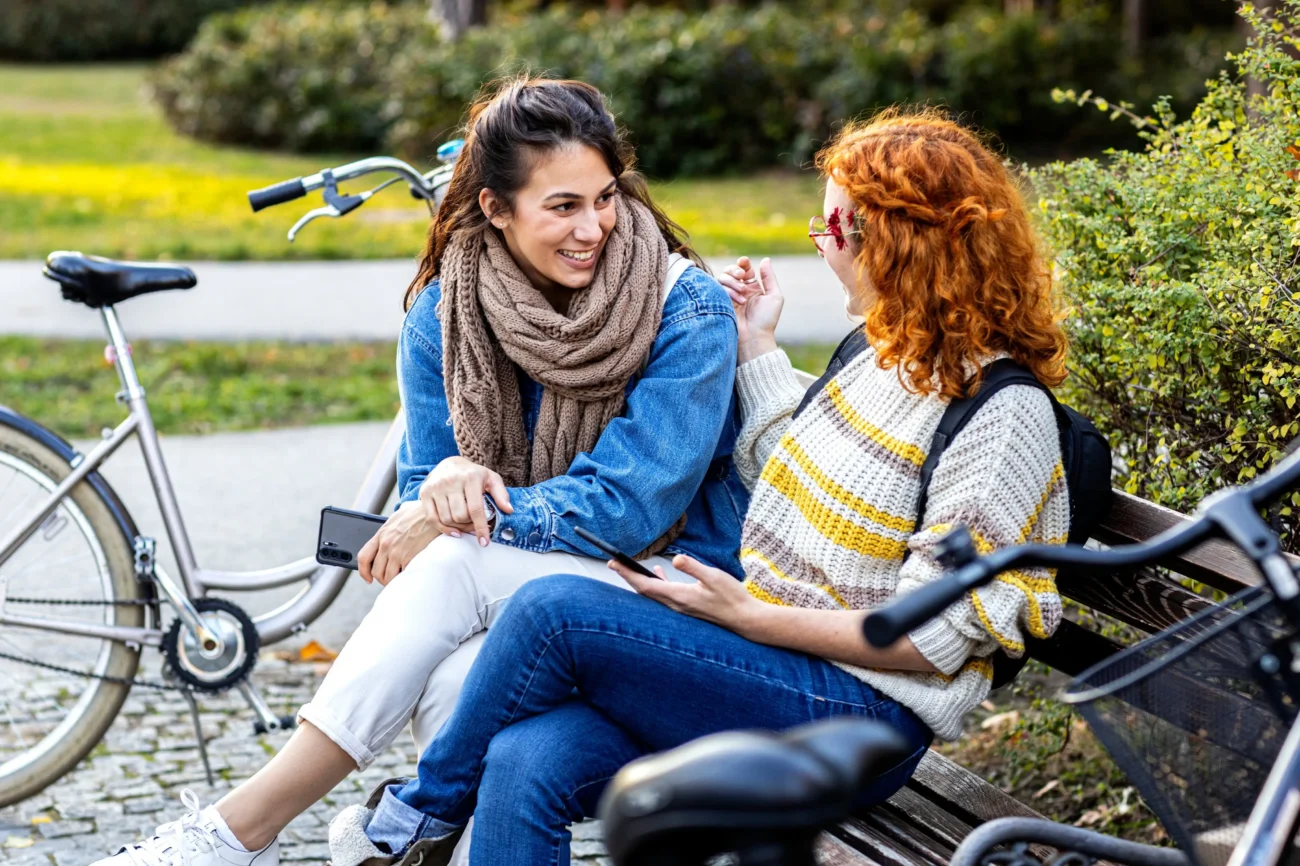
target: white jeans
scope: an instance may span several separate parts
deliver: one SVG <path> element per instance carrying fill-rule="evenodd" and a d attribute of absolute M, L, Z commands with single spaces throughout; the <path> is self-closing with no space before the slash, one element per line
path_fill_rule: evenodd
<path fill-rule="evenodd" d="M 373 606 L 343 648 L 311 702 L 299 709 L 298 718 L 310 722 L 351 756 L 361 770 L 367 768 L 410 722 L 417 744 L 422 751 L 450 714 L 481 641 L 455 652 L 464 643 L 492 626 L 510 596 L 523 584 L 535 578 L 558 573 L 578 574 L 631 589 L 602 560 L 558 552 L 539 554 L 495 543 L 483 548 L 472 535 L 459 538 L 439 536 L 379 593 Z M 646 567 L 661 566 L 671 580 L 691 581 L 662 556 L 645 561 Z"/>

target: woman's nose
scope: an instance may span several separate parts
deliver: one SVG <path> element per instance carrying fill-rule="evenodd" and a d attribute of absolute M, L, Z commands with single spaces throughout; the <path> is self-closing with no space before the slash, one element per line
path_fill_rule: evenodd
<path fill-rule="evenodd" d="M 584 212 L 574 227 L 573 235 L 576 241 L 583 243 L 595 243 L 600 241 L 603 235 L 598 214 L 593 208 Z"/>

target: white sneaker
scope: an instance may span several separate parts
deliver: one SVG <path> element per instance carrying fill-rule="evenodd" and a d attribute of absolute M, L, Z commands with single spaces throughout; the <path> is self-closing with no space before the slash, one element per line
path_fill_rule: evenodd
<path fill-rule="evenodd" d="M 109 857 L 95 862 L 90 866 L 279 866 L 278 838 L 263 849 L 251 852 L 228 843 L 218 831 L 220 817 L 212 806 L 203 810 L 195 793 L 187 789 L 181 793 L 181 801 L 191 810 L 179 820 L 158 826 L 154 836 L 142 842 L 126 846 Z"/>

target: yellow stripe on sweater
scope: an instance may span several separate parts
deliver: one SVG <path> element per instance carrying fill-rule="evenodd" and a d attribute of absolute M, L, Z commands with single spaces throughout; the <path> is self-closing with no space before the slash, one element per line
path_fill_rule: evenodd
<path fill-rule="evenodd" d="M 1016 544 L 1023 544 L 1029 537 L 1041 514 L 1057 482 L 1063 478 L 1064 470 L 1062 462 L 1058 461 L 1054 467 L 1046 488 L 1042 493 L 1039 502 L 1031 515 L 1023 526 L 1017 538 Z"/>
<path fill-rule="evenodd" d="M 907 548 L 906 542 L 894 540 L 868 530 L 837 514 L 819 501 L 816 496 L 803 485 L 788 466 L 779 460 L 769 460 L 762 473 L 761 479 L 795 505 L 809 524 L 825 538 L 842 547 L 883 560 L 902 560 Z"/>
<path fill-rule="evenodd" d="M 750 595 L 764 602 L 780 606 L 790 606 L 787 602 L 773 595 L 765 590 L 751 579 L 745 582 L 744 586 Z"/>
<path fill-rule="evenodd" d="M 993 676 L 993 663 L 986 657 L 975 657 L 967 660 L 955 675 L 950 675 L 935 671 L 935 675 L 944 681 L 950 683 L 963 673 L 973 671 L 980 673 L 985 679 L 992 680 Z"/>
<path fill-rule="evenodd" d="M 1021 652 L 1025 649 L 1024 644 L 1001 634 L 991 622 L 976 591 L 972 590 L 967 594 L 979 618 L 989 634 L 995 638 L 999 644 L 1009 651 L 1014 652 Z"/>
<path fill-rule="evenodd" d="M 740 558 L 743 562 L 747 558 L 752 557 L 762 563 L 772 575 L 783 581 L 805 587 L 810 587 L 826 593 L 842 608 L 849 609 L 850 607 L 840 594 L 829 584 L 819 584 L 804 582 L 788 576 L 771 560 L 760 552 L 753 548 L 745 548 L 740 551 Z"/>
<path fill-rule="evenodd" d="M 798 443 L 791 436 L 787 435 L 781 441 L 782 448 L 793 457 L 799 467 L 828 495 L 863 516 L 882 526 L 899 531 L 910 532 L 914 525 L 914 520 L 893 515 L 872 505 L 837 483 L 816 465 Z"/>
<path fill-rule="evenodd" d="M 867 421 L 857 411 L 848 401 L 838 383 L 833 378 L 825 388 L 825 392 L 836 410 L 853 429 L 862 434 L 894 454 L 920 467 L 924 464 L 926 453 L 915 445 L 899 440 Z"/>
<path fill-rule="evenodd" d="M 1017 572 L 1009 572 L 998 575 L 997 580 L 1021 590 L 1026 599 L 1028 607 L 1027 623 L 1030 634 L 1037 638 L 1044 639 L 1049 637 L 1043 622 L 1041 608 L 1035 592 L 1048 592 L 1055 593 L 1056 589 L 1053 579 L 1034 578 Z M 1047 588 L 1034 588 L 1046 585 Z"/>

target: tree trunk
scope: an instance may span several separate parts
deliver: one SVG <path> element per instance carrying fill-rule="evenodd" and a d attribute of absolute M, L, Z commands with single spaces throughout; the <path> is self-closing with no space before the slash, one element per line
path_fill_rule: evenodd
<path fill-rule="evenodd" d="M 1026 13 L 1033 13 L 1035 6 L 1035 0 L 1004 0 L 1004 14 L 1011 15 Z"/>
<path fill-rule="evenodd" d="M 1145 0 L 1123 0 L 1123 34 L 1125 55 L 1128 60 L 1140 60 L 1143 45 L 1145 17 L 1144 12 Z"/>
<path fill-rule="evenodd" d="M 1269 11 L 1275 13 L 1282 4 L 1281 0 L 1254 0 L 1254 7 L 1261 12 Z M 1247 81 L 1247 90 L 1250 97 L 1264 94 L 1264 84 L 1255 78 L 1250 76 Z M 1237 21 L 1239 28 L 1248 39 L 1254 35 L 1254 29 L 1242 18 L 1238 17 Z"/>
<path fill-rule="evenodd" d="M 472 27 L 482 26 L 487 23 L 487 0 L 431 0 L 431 14 L 442 23 L 448 38 L 452 41 L 457 41 L 465 31 Z"/>

